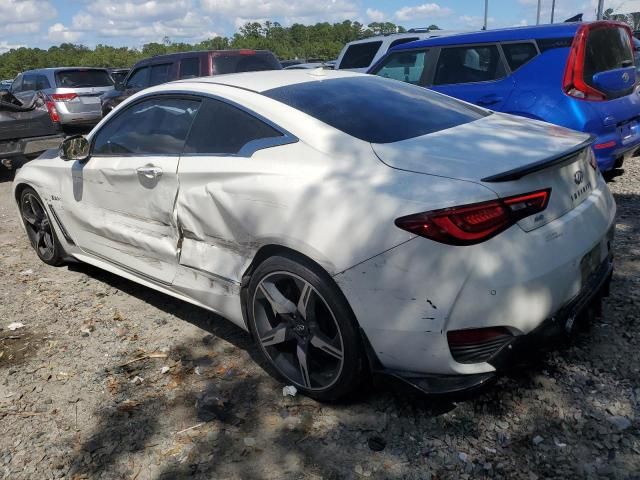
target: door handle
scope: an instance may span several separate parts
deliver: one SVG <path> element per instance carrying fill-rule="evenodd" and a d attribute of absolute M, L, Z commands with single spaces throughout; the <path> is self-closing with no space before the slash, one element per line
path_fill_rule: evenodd
<path fill-rule="evenodd" d="M 148 179 L 157 179 L 161 177 L 163 172 L 161 168 L 153 166 L 144 166 L 146 167 L 141 167 L 137 169 L 137 174 L 143 176 Z"/>
<path fill-rule="evenodd" d="M 478 99 L 476 103 L 479 105 L 486 106 L 494 105 L 503 101 L 503 97 L 494 96 L 492 95 L 493 96 L 480 97 L 482 98 Z"/>

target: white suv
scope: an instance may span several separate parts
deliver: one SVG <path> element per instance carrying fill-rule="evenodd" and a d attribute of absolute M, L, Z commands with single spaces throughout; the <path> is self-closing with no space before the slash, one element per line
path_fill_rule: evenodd
<path fill-rule="evenodd" d="M 383 35 L 368 38 L 347 43 L 342 50 L 336 62 L 335 69 L 349 70 L 360 72 L 366 72 L 391 48 L 397 45 L 423 39 L 441 36 L 445 36 L 464 32 L 460 31 L 417 29 L 411 29 L 406 33 Z"/>

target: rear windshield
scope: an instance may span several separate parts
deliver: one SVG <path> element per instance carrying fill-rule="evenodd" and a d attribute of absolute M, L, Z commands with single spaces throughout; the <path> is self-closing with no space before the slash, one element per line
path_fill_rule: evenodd
<path fill-rule="evenodd" d="M 301 111 L 347 134 L 371 143 L 391 143 L 443 130 L 473 121 L 488 115 L 486 111 L 471 106 L 454 99 L 417 86 L 372 76 L 353 77 L 307 82 L 280 87 L 262 92 L 265 95 Z"/>
<path fill-rule="evenodd" d="M 213 67 L 215 74 L 224 74 L 256 71 L 273 70 L 280 70 L 282 67 L 273 54 L 267 53 L 262 53 L 248 54 L 239 53 L 235 54 L 227 54 L 213 57 Z"/>
<path fill-rule="evenodd" d="M 113 81 L 106 70 L 67 70 L 56 72 L 56 81 L 58 87 L 69 88 L 98 87 L 105 87 L 113 85 Z"/>
<path fill-rule="evenodd" d="M 608 27 L 604 28 L 597 28 L 590 31 L 586 45 L 586 51 L 584 63 L 584 79 L 588 84 L 592 84 L 592 79 L 595 74 L 615 69 L 632 66 L 633 64 L 633 54 L 631 49 L 630 38 L 627 30 L 621 27 L 613 28 Z"/>
<path fill-rule="evenodd" d="M 349 46 L 342 59 L 339 66 L 339 69 L 368 68 L 382 44 L 382 41 L 373 41 L 371 42 L 359 43 Z"/>

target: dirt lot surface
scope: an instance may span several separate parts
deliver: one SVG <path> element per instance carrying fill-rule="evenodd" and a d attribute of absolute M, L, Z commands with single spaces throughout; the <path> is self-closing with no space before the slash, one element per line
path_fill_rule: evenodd
<path fill-rule="evenodd" d="M 625 165 L 626 171 L 610 183 L 619 205 L 616 248 L 617 268 L 603 315 L 564 349 L 548 354 L 538 365 L 502 380 L 486 392 L 461 402 L 439 401 L 386 389 L 369 388 L 349 403 L 327 406 L 300 396 L 283 398 L 281 384 L 266 375 L 247 335 L 228 321 L 105 272 L 82 265 L 53 268 L 38 261 L 18 224 L 8 180 L 0 181 L 0 479 L 172 479 L 176 478 L 255 479 L 397 479 L 464 479 L 468 478 L 539 479 L 640 479 L 640 157 Z M 13 331 L 7 327 L 14 321 L 25 325 Z"/>

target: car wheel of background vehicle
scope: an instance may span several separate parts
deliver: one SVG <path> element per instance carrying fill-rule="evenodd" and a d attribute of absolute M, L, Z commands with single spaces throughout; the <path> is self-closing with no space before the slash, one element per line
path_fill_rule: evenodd
<path fill-rule="evenodd" d="M 63 250 L 57 238 L 48 214 L 38 194 L 31 188 L 27 187 L 20 193 L 20 209 L 22 218 L 30 241 L 39 258 L 44 262 L 50 265 L 57 266 L 63 264 L 64 254 Z"/>
<path fill-rule="evenodd" d="M 354 391 L 362 380 L 364 369 L 364 358 L 356 322 L 345 298 L 326 273 L 304 257 L 291 254 L 280 254 L 268 258 L 259 265 L 253 273 L 248 287 L 247 304 L 248 323 L 253 335 L 269 363 L 288 384 L 292 384 L 303 393 L 318 400 L 329 401 L 338 399 Z"/>

